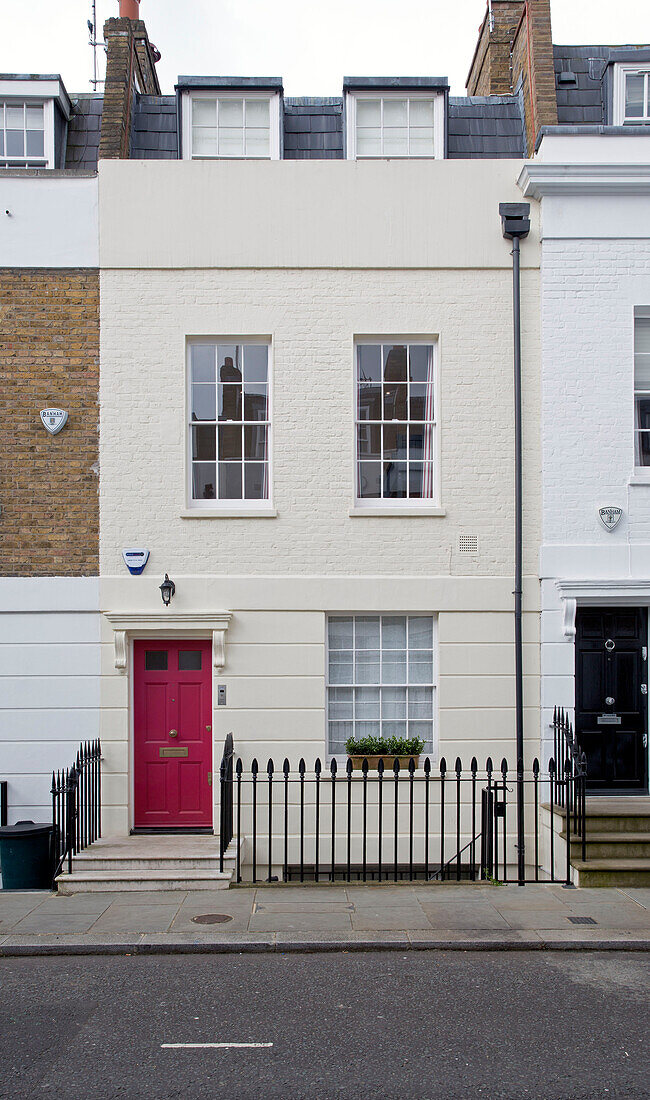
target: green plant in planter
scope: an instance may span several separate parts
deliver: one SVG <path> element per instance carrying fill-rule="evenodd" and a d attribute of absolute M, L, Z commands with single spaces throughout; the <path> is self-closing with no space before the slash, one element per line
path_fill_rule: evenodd
<path fill-rule="evenodd" d="M 394 736 L 389 738 L 367 736 L 357 739 L 351 737 L 344 743 L 349 756 L 360 756 L 411 757 L 418 756 L 424 747 L 424 741 L 417 738 L 399 738 Z"/>

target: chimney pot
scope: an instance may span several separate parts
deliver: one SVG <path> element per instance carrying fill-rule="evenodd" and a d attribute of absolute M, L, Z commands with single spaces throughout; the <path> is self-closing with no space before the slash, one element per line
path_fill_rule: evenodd
<path fill-rule="evenodd" d="M 140 17 L 139 8 L 140 0 L 119 0 L 119 17 L 134 20 L 138 20 Z"/>

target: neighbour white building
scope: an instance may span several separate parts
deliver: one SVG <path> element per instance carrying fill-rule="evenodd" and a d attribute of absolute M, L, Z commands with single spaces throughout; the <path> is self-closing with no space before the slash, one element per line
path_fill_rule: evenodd
<path fill-rule="evenodd" d="M 520 181 L 525 195 L 542 201 L 542 444 L 543 524 L 540 569 L 542 585 L 542 739 L 552 753 L 549 728 L 553 707 L 562 706 L 574 712 L 577 737 L 587 755 L 589 790 L 617 793 L 647 793 L 648 787 L 648 608 L 650 601 L 650 477 L 648 473 L 648 410 L 650 343 L 650 134 L 624 115 L 603 129 L 589 128 L 580 134 L 562 129 L 544 134 L 536 160 L 524 167 Z M 611 64 L 616 88 L 628 70 L 622 62 Z M 640 82 L 647 84 L 650 58 Z"/>

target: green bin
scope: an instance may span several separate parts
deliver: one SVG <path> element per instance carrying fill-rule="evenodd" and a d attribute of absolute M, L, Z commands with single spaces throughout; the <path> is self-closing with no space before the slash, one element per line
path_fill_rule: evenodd
<path fill-rule="evenodd" d="M 53 826 L 49 824 L 21 821 L 13 825 L 0 827 L 0 868 L 2 875 L 2 889 L 7 890 L 49 889 L 52 883 L 52 838 Z"/>

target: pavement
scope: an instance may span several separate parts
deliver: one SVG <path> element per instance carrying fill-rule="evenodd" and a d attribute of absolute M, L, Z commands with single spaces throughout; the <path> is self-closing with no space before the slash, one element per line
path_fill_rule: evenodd
<path fill-rule="evenodd" d="M 27 1100 L 52 1095 L 74 1100 L 505 1100 L 645 1100 L 649 1096 L 648 1027 L 649 955 L 637 952 L 435 952 L 398 951 L 353 953 L 0 958 L 0 1100 Z"/>
<path fill-rule="evenodd" d="M 226 891 L 89 893 L 66 896 L 39 891 L 21 892 L 0 891 L 0 956 L 55 954 L 112 954 L 437 949 L 482 950 L 650 950 L 650 888 L 567 889 L 559 885 L 415 884 L 279 885 L 232 888 Z"/>

